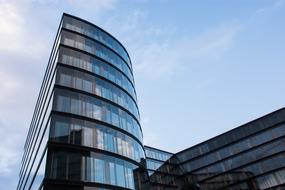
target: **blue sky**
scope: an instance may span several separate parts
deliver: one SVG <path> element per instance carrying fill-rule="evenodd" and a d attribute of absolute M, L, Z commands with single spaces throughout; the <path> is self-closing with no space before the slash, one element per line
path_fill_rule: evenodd
<path fill-rule="evenodd" d="M 18 174 L 23 146 L 51 48 L 62 13 L 66 12 L 90 21 L 107 30 L 121 41 L 129 51 L 133 64 L 145 144 L 176 152 L 212 137 L 285 106 L 284 74 L 285 66 L 284 62 L 285 58 L 285 0 L 238 0 L 234 1 L 222 0 L 178 0 L 84 0 L 80 1 L 72 0 L 0 0 L 0 136 L 0 189 L 14 189 L 18 179 Z"/>

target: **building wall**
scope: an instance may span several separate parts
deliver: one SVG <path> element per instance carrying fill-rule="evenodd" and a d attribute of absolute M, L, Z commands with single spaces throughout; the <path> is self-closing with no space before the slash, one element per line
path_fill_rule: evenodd
<path fill-rule="evenodd" d="M 38 189 L 41 185 L 42 189 L 96 189 L 100 188 L 115 189 L 135 189 L 133 170 L 141 166 L 141 162 L 145 157 L 144 148 L 142 142 L 143 137 L 139 120 L 140 116 L 138 108 L 131 62 L 126 50 L 116 39 L 106 32 L 92 24 L 70 15 L 64 14 L 62 18 L 49 64 L 46 73 L 39 99 L 27 139 L 18 189 Z M 25 161 L 35 158 L 36 162 L 30 166 Z M 28 174 L 29 167 L 36 172 Z M 35 150 L 34 146 L 40 148 L 39 153 Z M 36 116 L 40 113 L 44 113 L 44 116 Z M 35 181 L 31 180 L 33 176 L 37 177 Z M 40 166 L 40 172 L 35 171 Z M 28 181 L 25 186 L 22 181 Z M 40 103 L 49 100 L 48 103 Z"/>
<path fill-rule="evenodd" d="M 155 148 L 148 146 L 144 146 L 146 155 L 146 168 L 148 171 L 149 176 L 151 176 L 154 172 L 155 171 L 166 161 L 174 154 L 172 153 Z"/>
<path fill-rule="evenodd" d="M 111 35 L 94 25 L 83 20 L 70 15 L 64 14 L 59 27 L 38 98 L 24 147 L 24 151 L 19 176 L 18 190 L 32 189 L 57 190 L 96 190 L 119 189 L 207 189 L 283 189 L 285 184 L 285 108 L 279 110 L 178 153 L 174 154 L 143 145 L 143 137 L 141 127 L 131 61 L 124 47 Z"/>
<path fill-rule="evenodd" d="M 166 162 L 151 176 L 152 182 L 149 189 L 164 189 L 168 188 L 177 189 L 206 189 L 204 190 L 214 189 L 281 189 L 285 184 L 285 109 L 281 109 L 223 134 L 180 152 L 174 155 Z"/>

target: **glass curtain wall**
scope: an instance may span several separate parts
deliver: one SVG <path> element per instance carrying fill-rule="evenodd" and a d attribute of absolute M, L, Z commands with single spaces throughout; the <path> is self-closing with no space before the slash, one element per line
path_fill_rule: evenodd
<path fill-rule="evenodd" d="M 135 189 L 133 170 L 141 166 L 142 159 L 146 159 L 142 142 L 143 138 L 140 123 L 140 118 L 135 89 L 131 61 L 124 47 L 113 36 L 96 26 L 79 18 L 64 13 L 58 38 L 59 46 L 56 50 L 58 54 L 56 66 L 55 84 L 51 88 L 53 92 L 53 102 L 47 155 L 46 186 L 52 189 L 60 189 L 58 182 L 62 185 L 75 184 L 81 183 L 80 189 L 116 189 L 120 188 Z M 78 188 L 71 185 L 67 188 L 74 189 Z"/>

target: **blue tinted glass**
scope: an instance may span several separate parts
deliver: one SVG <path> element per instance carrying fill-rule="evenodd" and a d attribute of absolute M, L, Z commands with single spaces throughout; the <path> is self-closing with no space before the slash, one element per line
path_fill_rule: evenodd
<path fill-rule="evenodd" d="M 105 164 L 104 160 L 96 159 L 95 160 L 95 181 L 101 183 L 105 183 L 104 174 L 105 176 Z"/>
<path fill-rule="evenodd" d="M 124 167 L 122 165 L 118 164 L 116 164 L 116 177 L 117 185 L 124 187 L 125 186 L 124 171 Z"/>

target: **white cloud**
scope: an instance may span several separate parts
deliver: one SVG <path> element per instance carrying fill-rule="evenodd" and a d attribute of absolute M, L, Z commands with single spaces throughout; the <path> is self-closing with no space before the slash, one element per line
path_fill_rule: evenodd
<path fill-rule="evenodd" d="M 85 0 L 84 1 L 73 0 L 6 0 L 0 0 L 0 42 L 1 40 L 0 50 L 10 50 L 18 53 L 38 55 L 44 53 L 50 49 L 46 46 L 50 44 L 55 36 L 55 31 L 58 24 L 54 25 L 55 19 L 58 22 L 63 12 L 71 13 L 76 15 L 81 11 L 81 16 L 91 20 L 97 20 L 102 12 L 112 10 L 116 4 L 117 0 Z M 46 39 L 48 39 L 48 43 L 46 43 Z M 36 20 L 34 16 L 38 17 Z"/>
<path fill-rule="evenodd" d="M 215 58 L 219 58 L 222 56 L 230 49 L 234 42 L 234 40 L 236 36 L 241 29 L 241 25 L 237 22 L 233 21 L 235 22 L 219 26 L 216 28 L 209 29 L 206 33 L 204 33 L 199 36 L 197 36 L 195 40 L 190 40 L 188 46 L 190 51 L 186 50 L 188 53 L 189 57 L 197 57 L 202 58 L 206 57 Z M 186 42 L 187 44 L 187 39 Z"/>
<path fill-rule="evenodd" d="M 15 126 L 6 124 L 8 123 L 0 123 L 1 136 L 0 151 L 1 152 L 0 157 L 0 176 L 5 176 L 9 175 L 14 172 L 18 173 L 19 169 L 20 168 L 15 168 L 19 161 L 19 157 L 21 157 L 21 151 L 19 151 L 18 143 L 22 142 L 21 141 L 20 138 L 21 136 L 16 132 L 21 132 L 15 128 L 17 127 Z M 16 129 L 10 130 L 6 128 L 9 126 L 9 128 L 14 128 Z M 4 134 L 1 133 L 5 132 L 4 133 Z"/>
<path fill-rule="evenodd" d="M 273 4 L 273 8 L 280 8 L 284 6 L 285 2 L 284 0 L 278 0 Z"/>
<path fill-rule="evenodd" d="M 203 33 L 198 36 L 179 36 L 179 37 L 167 40 L 161 43 L 154 42 L 147 44 L 137 44 L 132 54 L 134 58 L 133 60 L 135 63 L 135 70 L 137 74 L 142 76 L 154 78 L 163 78 L 171 76 L 176 73 L 180 73 L 178 71 L 190 65 L 204 63 L 209 60 L 218 59 L 222 57 L 232 46 L 234 42 L 234 39 L 241 27 L 238 23 L 233 23 L 235 24 L 230 24 L 211 29 L 205 33 Z"/>
<path fill-rule="evenodd" d="M 19 168 L 15 168 L 19 162 L 21 158 L 23 147 L 23 145 L 31 117 L 35 99 L 37 92 L 38 88 L 38 84 L 32 81 L 32 79 L 37 79 L 28 77 L 27 74 L 19 74 L 19 72 L 12 69 L 17 67 L 4 68 L 1 64 L 0 69 L 0 87 L 1 91 L 0 98 L 0 163 L 0 175 L 9 175 L 14 173 L 18 173 Z M 9 63 L 13 65 L 15 63 L 11 62 Z"/>
<path fill-rule="evenodd" d="M 81 1 L 75 0 L 67 0 L 67 2 L 73 6 L 75 8 L 79 10 L 88 10 L 85 8 L 92 7 L 92 9 L 87 9 L 89 10 L 93 12 L 93 13 L 97 11 L 104 11 L 114 9 L 117 2 L 117 0 L 85 0 Z M 86 9 L 81 9 L 84 8 Z"/>
<path fill-rule="evenodd" d="M 145 115 L 141 117 L 141 119 L 140 123 L 143 128 L 143 135 L 144 139 L 143 137 L 144 143 L 146 145 L 153 145 L 157 144 L 158 138 L 157 134 L 155 132 L 154 134 L 153 128 L 152 128 L 150 123 L 151 121 L 151 117 Z"/>
<path fill-rule="evenodd" d="M 0 31 L 1 35 L 13 35 L 18 34 L 19 30 L 20 32 L 19 25 L 20 24 L 22 24 L 22 20 L 19 14 L 18 13 L 17 7 L 10 3 L 3 3 L 3 1 L 0 5 L 0 9 L 2 10 L 0 13 Z"/>
<path fill-rule="evenodd" d="M 11 74 L 12 73 L 7 73 L 3 71 L 0 71 L 0 82 L 1 80 L 0 87 L 1 91 L 5 93 L 0 93 L 0 105 L 6 104 L 7 105 L 8 105 L 12 103 L 11 101 L 15 101 L 16 100 L 10 99 L 11 95 L 17 92 L 20 87 L 20 82 L 15 78 L 9 74 Z M 7 93 L 4 92 L 9 92 L 9 94 Z"/>
<path fill-rule="evenodd" d="M 50 52 L 60 18 L 63 12 L 71 13 L 76 15 L 80 12 L 81 16 L 91 20 L 95 20 L 100 18 L 100 14 L 106 11 L 112 10 L 116 4 L 116 0 L 85 0 L 85 2 L 72 0 L 13 0 L 0 0 L 0 91 L 0 176 L 11 176 L 16 179 L 19 171 L 19 164 L 22 156 L 23 146 L 31 119 L 34 107 Z"/>
<path fill-rule="evenodd" d="M 252 15 L 248 21 L 250 25 L 250 22 L 254 22 L 259 19 L 260 19 L 261 16 L 269 15 L 271 13 L 282 8 L 283 6 L 284 8 L 285 2 L 284 0 L 275 0 L 277 1 L 273 1 L 273 3 L 266 7 L 262 7 L 256 10 Z"/>
<path fill-rule="evenodd" d="M 159 79 L 172 76 L 173 74 L 178 73 L 186 67 L 197 64 L 213 62 L 213 60 L 221 59 L 234 45 L 237 35 L 252 22 L 259 18 L 259 16 L 277 9 L 284 6 L 284 0 L 280 0 L 274 2 L 271 6 L 259 9 L 245 20 L 241 22 L 235 19 L 230 22 L 219 25 L 195 36 L 182 35 L 180 36 L 176 34 L 180 33 L 173 27 L 166 28 L 159 26 L 155 26 L 149 22 L 144 22 L 152 20 L 148 16 L 148 11 L 140 9 L 133 10 L 127 13 L 129 15 L 121 15 L 127 19 L 121 20 L 119 15 L 115 15 L 107 21 L 106 28 L 115 28 L 119 36 L 122 36 L 121 41 L 126 41 L 122 44 L 131 44 L 127 48 L 131 55 L 134 67 L 135 73 L 137 77 L 143 76 L 144 78 Z M 124 34 L 127 38 L 123 38 Z"/>
<path fill-rule="evenodd" d="M 35 32 L 44 26 L 38 23 L 33 21 L 31 12 L 34 11 L 28 5 L 23 2 L 18 2 L 13 0 L 11 1 L 1 1 L 0 4 L 0 40 L 1 42 L 0 47 L 0 51 L 7 51 L 14 52 L 16 56 L 18 54 L 23 54 L 33 56 L 33 57 L 38 56 L 47 50 L 46 44 L 41 41 L 42 34 Z"/>
<path fill-rule="evenodd" d="M 24 23 L 24 21 L 19 12 L 18 8 L 15 4 L 7 2 L 1 2 L 0 5 L 0 11 L 1 9 L 0 16 L 0 41 L 1 41 L 0 45 L 0 49 L 11 50 L 18 49 L 18 41 L 21 40 L 21 33 L 23 32 L 22 27 Z"/>
<path fill-rule="evenodd" d="M 208 29 L 208 31 L 195 36 L 186 35 L 179 35 L 179 30 L 173 26 L 161 26 L 152 24 L 148 11 L 143 9 L 136 9 L 125 13 L 119 13 L 122 15 L 113 15 L 113 17 L 109 18 L 104 25 L 110 31 L 115 31 L 120 38 L 118 39 L 125 44 L 128 51 L 131 55 L 131 57 L 134 67 L 135 73 L 137 77 L 143 76 L 144 78 L 159 79 L 172 76 L 174 74 L 184 67 L 193 64 L 198 64 L 207 60 L 220 58 L 232 47 L 235 38 L 241 28 L 240 23 L 236 20 L 216 27 Z"/>

